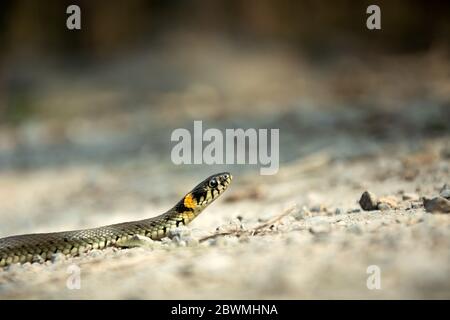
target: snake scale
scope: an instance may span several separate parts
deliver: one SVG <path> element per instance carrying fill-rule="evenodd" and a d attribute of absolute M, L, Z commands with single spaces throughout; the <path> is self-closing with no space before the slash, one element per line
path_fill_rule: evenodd
<path fill-rule="evenodd" d="M 89 229 L 50 233 L 29 234 L 12 236 L 0 239 L 0 268 L 16 263 L 49 261 L 55 253 L 61 253 L 67 256 L 76 256 L 94 249 L 102 249 L 113 246 L 120 247 L 130 247 L 143 246 L 152 240 L 159 240 L 167 236 L 169 231 L 181 225 L 186 225 L 201 213 L 205 208 L 225 191 L 231 182 L 232 176 L 228 173 L 219 173 L 209 177 L 199 184 L 176 204 L 173 208 L 162 214 L 153 218 L 110 225 Z"/>

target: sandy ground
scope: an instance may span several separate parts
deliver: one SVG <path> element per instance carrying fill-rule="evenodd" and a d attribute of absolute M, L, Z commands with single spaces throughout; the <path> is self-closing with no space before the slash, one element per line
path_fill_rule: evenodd
<path fill-rule="evenodd" d="M 256 192 L 252 176 L 235 177 L 233 185 L 224 197 L 208 208 L 188 230 L 180 230 L 179 236 L 155 245 L 154 249 L 109 250 L 67 260 L 56 257 L 56 262 L 45 265 L 31 264 L 11 267 L 0 273 L 0 297 L 5 298 L 148 298 L 152 299 L 191 298 L 205 299 L 224 298 L 449 298 L 450 292 L 450 216 L 446 214 L 429 214 L 423 208 L 419 196 L 437 194 L 442 182 L 450 180 L 449 161 L 436 157 L 429 163 L 419 165 L 425 171 L 418 174 L 413 184 L 404 180 L 401 167 L 380 178 L 386 169 L 385 164 L 395 162 L 395 158 L 376 157 L 345 163 L 329 163 L 319 168 L 306 168 L 299 164 L 287 167 L 279 173 L 288 172 L 286 178 L 260 178 Z M 360 210 L 357 200 L 365 188 L 378 194 L 394 196 L 398 203 L 398 209 L 367 212 Z M 103 224 L 148 216 L 162 211 L 148 207 L 122 216 L 107 213 L 97 218 L 86 217 L 86 223 L 73 221 L 73 227 Z M 367 267 L 377 265 L 381 272 L 381 290 L 368 290 L 366 283 L 368 278 Z M 79 266 L 81 273 L 81 289 L 71 291 L 66 287 L 72 264 Z M 287 215 L 252 234 L 248 231 L 290 210 Z M 199 239 L 214 233 L 227 231 L 232 233 L 198 243 Z M 48 227 L 43 222 L 39 231 L 55 229 L 57 223 L 53 222 Z M 51 176 L 44 179 L 51 184 Z M 59 174 L 54 179 L 61 183 Z"/>
<path fill-rule="evenodd" d="M 193 75 L 188 86 L 155 94 L 145 88 L 146 94 L 139 95 L 121 82 L 107 81 L 113 73 L 119 79 L 128 72 L 141 82 L 148 64 L 133 63 L 81 78 L 74 76 L 43 83 L 34 98 L 41 111 L 40 118 L 29 120 L 18 127 L 0 126 L 0 236 L 25 233 L 58 231 L 91 227 L 154 216 L 173 206 L 190 188 L 212 173 L 227 170 L 235 176 L 230 189 L 186 229 L 176 230 L 174 238 L 155 243 L 153 248 L 97 251 L 72 259 L 56 256 L 50 263 L 15 265 L 0 271 L 0 298 L 99 299 L 216 299 L 393 298 L 450 298 L 450 214 L 426 213 L 420 197 L 436 196 L 443 185 L 450 182 L 449 107 L 450 88 L 448 75 L 428 57 L 386 63 L 376 71 L 357 63 L 352 70 L 352 82 L 337 75 L 348 69 L 346 62 L 324 75 L 324 71 L 314 72 L 301 64 L 289 64 L 291 57 L 272 55 L 230 57 L 223 53 L 220 61 L 188 57 L 171 67 L 205 65 L 209 73 Z M 177 127 L 190 127 L 200 113 L 207 127 L 231 127 L 280 128 L 280 171 L 275 176 L 261 176 L 256 166 L 175 166 L 170 161 L 170 132 Z M 384 210 L 363 211 L 357 201 L 365 190 L 390 199 L 391 207 Z M 380 271 L 380 288 L 371 290 L 367 285 L 369 267 Z M 80 267 L 81 289 L 68 289 L 74 266 Z M 120 104 L 145 105 L 125 112 L 113 108 Z M 168 79 L 149 79 L 150 87 L 158 85 Z M 364 74 L 370 74 L 363 88 L 358 86 Z M 68 116 L 56 106 L 67 103 Z M 237 80 L 231 75 L 238 71 L 245 75 Z M 218 232 L 227 234 L 199 241 Z M 388 81 L 396 87 L 379 85 Z M 115 92 L 114 86 L 124 88 Z"/>

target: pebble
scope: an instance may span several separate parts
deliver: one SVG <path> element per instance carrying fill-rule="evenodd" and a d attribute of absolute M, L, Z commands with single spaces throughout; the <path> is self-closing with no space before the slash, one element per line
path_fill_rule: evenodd
<path fill-rule="evenodd" d="M 367 211 L 376 210 L 378 209 L 377 204 L 378 206 L 378 200 L 375 194 L 372 193 L 368 191 L 365 191 L 361 196 L 359 203 L 362 209 Z"/>
<path fill-rule="evenodd" d="M 392 196 L 381 197 L 379 198 L 374 194 L 368 191 L 365 191 L 361 196 L 359 203 L 362 209 L 366 211 L 383 210 L 395 209 L 398 208 L 398 204 L 396 198 Z"/>
<path fill-rule="evenodd" d="M 350 209 L 346 212 L 349 213 L 357 213 L 361 212 L 361 209 L 357 208 L 354 208 Z"/>
<path fill-rule="evenodd" d="M 304 206 L 300 208 L 298 207 L 296 207 L 291 214 L 294 219 L 297 220 L 301 220 L 305 218 L 305 216 L 309 216 L 311 214 L 307 214 L 309 213 L 309 210 Z"/>
<path fill-rule="evenodd" d="M 440 196 L 449 200 L 450 200 L 450 186 L 448 184 L 444 184 L 444 185 L 441 189 L 439 194 Z"/>
<path fill-rule="evenodd" d="M 439 196 L 432 199 L 429 199 L 424 197 L 423 200 L 423 204 L 427 212 L 436 213 L 450 213 L 450 201 L 445 198 Z"/>
<path fill-rule="evenodd" d="M 192 246 L 190 247 L 199 245 L 199 240 L 190 236 L 185 236 L 181 237 L 176 237 L 172 238 L 172 243 L 175 245 L 182 247 L 190 246 Z"/>
<path fill-rule="evenodd" d="M 170 230 L 167 235 L 171 240 L 171 244 L 173 244 L 181 247 L 190 246 L 196 246 L 200 243 L 199 242 L 197 238 L 192 237 L 191 230 L 185 226 L 181 227 L 180 227 Z M 168 244 L 169 243 L 166 239 L 164 244 Z"/>
<path fill-rule="evenodd" d="M 184 226 L 180 226 L 180 227 L 175 228 L 168 231 L 167 236 L 172 239 L 176 237 L 180 237 L 178 238 L 189 236 L 191 235 L 191 233 L 190 229 Z"/>
<path fill-rule="evenodd" d="M 316 213 L 323 212 L 327 210 L 325 206 L 321 205 L 315 205 L 310 208 L 310 211 Z"/>

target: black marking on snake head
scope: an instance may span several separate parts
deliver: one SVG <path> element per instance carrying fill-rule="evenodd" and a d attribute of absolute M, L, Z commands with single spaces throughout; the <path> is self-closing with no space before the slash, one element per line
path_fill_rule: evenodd
<path fill-rule="evenodd" d="M 195 187 L 190 193 L 197 203 L 201 205 L 210 203 L 218 197 L 228 186 L 232 178 L 231 174 L 227 172 L 212 175 L 204 180 Z"/>

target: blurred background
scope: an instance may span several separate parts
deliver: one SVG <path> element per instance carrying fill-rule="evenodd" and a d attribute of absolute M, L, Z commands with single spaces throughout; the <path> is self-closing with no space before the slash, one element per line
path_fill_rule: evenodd
<path fill-rule="evenodd" d="M 441 1 L 380 1 L 382 30 L 367 30 L 366 25 L 368 1 L 219 1 L 43 1 L 18 0 L 2 2 L 0 13 L 0 168 L 3 211 L 12 219 L 22 203 L 29 210 L 28 198 L 33 196 L 58 211 L 68 203 L 63 199 L 61 204 L 46 194 L 40 184 L 55 185 L 53 172 L 81 175 L 86 184 L 67 193 L 76 197 L 85 192 L 91 203 L 102 204 L 100 187 L 109 184 L 96 182 L 106 172 L 119 195 L 114 201 L 128 197 L 155 201 L 165 196 L 172 197 L 186 187 L 171 188 L 172 173 L 195 182 L 201 176 L 224 169 L 256 175 L 258 166 L 174 166 L 170 160 L 170 134 L 177 127 L 192 128 L 193 120 L 204 120 L 204 127 L 231 128 L 280 128 L 280 166 L 324 150 L 334 160 L 363 156 L 391 146 L 418 149 L 423 138 L 434 137 L 448 138 L 450 117 L 450 71 L 449 64 L 450 34 L 449 3 Z M 66 9 L 72 3 L 81 7 L 81 30 L 68 30 Z M 20 184 L 25 174 L 27 186 L 34 180 L 40 192 L 19 191 L 6 176 Z M 108 200 L 112 189 L 102 195 Z M 92 187 L 100 194 L 91 195 Z"/>
<path fill-rule="evenodd" d="M 219 171 L 228 170 L 236 176 L 226 198 L 195 224 L 208 231 L 239 215 L 254 221 L 270 218 L 290 201 L 313 208 L 329 208 L 328 212 L 353 212 L 360 194 L 367 186 L 378 193 L 415 192 L 436 192 L 448 176 L 450 153 L 450 2 L 413 0 L 381 1 L 246 0 L 212 1 L 189 0 L 155 1 L 133 0 L 126 1 L 4 0 L 0 9 L 0 237 L 18 233 L 45 232 L 89 227 L 152 216 L 167 209 L 202 178 Z M 180 127 L 192 130 L 194 120 L 203 120 L 203 128 L 280 128 L 280 173 L 274 176 L 259 176 L 259 166 L 241 165 L 193 165 L 175 166 L 170 159 L 172 130 Z M 394 297 L 448 294 L 448 246 L 444 243 L 432 260 L 428 257 L 429 247 L 424 248 L 423 265 L 394 254 L 389 242 L 382 250 L 366 248 L 390 237 L 382 236 L 339 260 L 325 258 L 317 263 L 324 268 L 323 283 L 331 283 L 326 275 L 345 274 L 332 279 L 347 279 L 348 261 L 370 254 L 380 254 L 383 261 L 393 261 L 392 282 L 410 283 L 414 290 L 398 286 L 389 292 Z M 311 264 L 311 278 L 290 289 L 294 278 L 280 278 L 278 265 L 266 264 L 280 259 L 268 256 L 263 262 L 249 263 L 248 267 L 265 265 L 267 270 L 249 286 L 237 276 L 242 264 L 237 264 L 235 272 L 211 273 L 212 284 L 221 283 L 224 273 L 235 274 L 239 283 L 229 286 L 230 298 L 252 289 L 251 296 L 320 297 L 349 287 L 337 280 L 335 290 L 324 290 L 314 272 L 321 269 Z M 71 3 L 81 7 L 81 30 L 68 30 L 66 9 Z M 368 30 L 366 9 L 371 3 L 381 7 L 381 30 Z M 285 263 L 284 277 L 300 277 L 295 263 Z M 185 274 L 174 275 L 183 292 L 190 298 Z M 144 297 L 171 297 L 171 289 L 159 296 L 147 288 Z M 405 252 L 417 251 L 417 244 L 430 241 L 407 242 Z M 191 293 L 203 297 L 220 292 L 215 289 Z M 294 252 L 283 245 L 280 250 L 284 258 Z M 329 266 L 330 261 L 342 262 L 342 269 Z M 162 267 L 156 262 L 149 279 Z M 172 269 L 161 273 L 162 284 Z M 422 280 L 424 273 L 435 278 Z M 212 261 L 224 259 L 219 253 Z M 104 291 L 115 297 L 114 289 Z M 392 260 L 383 258 L 390 251 Z M 274 288 L 263 286 L 274 282 Z M 16 295 L 5 289 L 5 294 Z"/>
<path fill-rule="evenodd" d="M 450 4 L 442 1 L 378 1 L 382 14 L 382 30 L 371 31 L 366 28 L 366 8 L 373 2 L 344 0 L 334 1 L 155 1 L 132 0 L 125 3 L 118 1 L 44 1 L 2 1 L 0 16 L 0 170 L 65 164 L 69 162 L 114 161 L 145 152 L 157 153 L 166 158 L 171 145 L 164 130 L 191 124 L 193 119 L 202 119 L 212 126 L 282 126 L 285 140 L 291 136 L 299 143 L 297 150 L 286 151 L 283 161 L 288 161 L 302 154 L 301 145 L 324 133 L 351 130 L 378 139 L 393 139 L 399 134 L 409 138 L 413 135 L 448 133 L 450 86 L 449 82 Z M 71 4 L 79 4 L 82 14 L 82 29 L 71 31 L 66 28 L 66 7 Z"/>
<path fill-rule="evenodd" d="M 240 111 L 251 117 L 261 116 L 259 110 L 280 115 L 305 107 L 337 109 L 342 106 L 391 112 L 407 106 L 408 113 L 449 104 L 448 57 L 450 27 L 449 4 L 441 1 L 379 1 L 382 11 L 382 31 L 370 31 L 365 26 L 369 1 L 352 2 L 348 0 L 327 1 L 154 1 L 132 0 L 125 3 L 117 1 L 44 1 L 2 1 L 0 39 L 0 105 L 2 136 L 0 164 L 18 166 L 26 163 L 8 160 L 5 153 L 6 145 L 18 143 L 24 146 L 31 141 L 11 139 L 11 131 L 21 127 L 38 129 L 42 120 L 49 123 L 40 132 L 50 138 L 51 145 L 74 140 L 82 126 L 69 123 L 84 120 L 94 122 L 98 131 L 115 119 L 141 120 L 142 124 L 131 125 L 131 129 L 147 129 L 146 118 L 162 117 L 166 122 L 192 118 L 219 119 L 237 120 L 233 112 Z M 66 7 L 71 4 L 79 4 L 82 12 L 82 30 L 69 31 L 66 27 Z M 434 130 L 446 130 L 444 123 L 434 123 Z M 134 119 L 129 118 L 142 112 L 148 116 Z M 126 134 L 123 129 L 116 134 Z M 57 130 L 57 135 L 48 131 Z"/>

